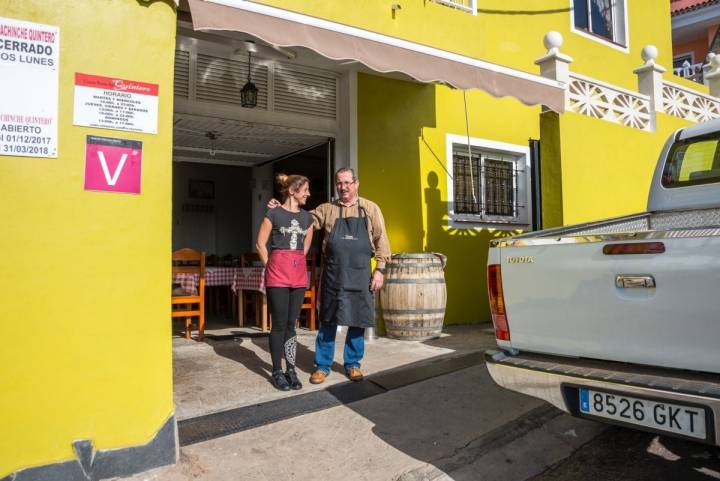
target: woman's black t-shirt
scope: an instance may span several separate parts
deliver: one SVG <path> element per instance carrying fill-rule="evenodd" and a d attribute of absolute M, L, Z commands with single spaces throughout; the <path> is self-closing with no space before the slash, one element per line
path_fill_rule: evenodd
<path fill-rule="evenodd" d="M 266 217 L 272 222 L 272 229 L 270 239 L 270 249 L 297 250 L 303 250 L 305 237 L 307 231 L 313 223 L 312 215 L 307 211 L 302 209 L 298 212 L 291 212 L 282 207 L 267 210 Z"/>

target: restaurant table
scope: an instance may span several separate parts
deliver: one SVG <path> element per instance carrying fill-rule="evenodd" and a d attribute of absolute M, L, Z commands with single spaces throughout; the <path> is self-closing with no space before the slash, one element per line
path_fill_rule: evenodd
<path fill-rule="evenodd" d="M 207 287 L 220 286 L 232 286 L 233 282 L 238 270 L 243 268 L 231 267 L 205 267 L 205 284 Z M 199 278 L 197 274 L 177 273 L 173 275 L 173 283 L 180 284 L 182 288 L 194 295 L 197 293 Z"/>
<path fill-rule="evenodd" d="M 255 310 L 256 323 L 261 326 L 263 332 L 268 332 L 268 319 L 267 298 L 265 294 L 265 284 L 264 267 L 259 266 L 255 267 L 205 267 L 205 286 L 230 286 L 238 301 L 237 318 L 239 326 L 244 326 L 245 316 L 244 310 L 243 293 L 247 290 L 256 291 L 261 294 L 258 300 L 258 306 Z M 172 283 L 179 283 L 183 289 L 196 294 L 200 276 L 196 274 L 174 274 Z M 311 275 L 308 271 L 308 282 L 310 282 Z"/>
<path fill-rule="evenodd" d="M 264 273 L 264 267 L 244 267 L 237 270 L 235 274 L 231 285 L 232 289 L 238 300 L 238 306 L 237 313 L 239 326 L 244 326 L 245 315 L 244 311 L 245 303 L 243 300 L 244 291 L 249 290 L 256 291 L 260 293 L 258 305 L 255 310 L 255 315 L 256 323 L 260 325 L 263 332 L 268 331 L 267 298 L 265 294 Z"/>
<path fill-rule="evenodd" d="M 206 287 L 221 286 L 230 286 L 239 301 L 237 319 L 240 326 L 244 326 L 244 312 L 242 298 L 244 290 L 257 291 L 261 293 L 259 309 L 256 309 L 256 319 L 265 333 L 268 329 L 267 310 L 267 300 L 265 295 L 264 276 L 264 267 L 205 267 L 205 283 Z M 185 290 L 192 293 L 197 293 L 199 278 L 198 274 L 180 274 L 173 274 L 173 283 L 179 284 Z"/>

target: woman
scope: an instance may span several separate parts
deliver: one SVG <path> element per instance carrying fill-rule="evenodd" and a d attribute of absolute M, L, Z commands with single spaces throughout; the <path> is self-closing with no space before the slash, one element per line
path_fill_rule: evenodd
<path fill-rule="evenodd" d="M 302 385 L 295 372 L 296 344 L 295 322 L 298 317 L 308 282 L 307 270 L 305 257 L 311 244 L 313 220 L 310 213 L 302 209 L 310 195 L 308 178 L 301 176 L 279 174 L 277 180 L 281 187 L 283 202 L 279 208 L 268 210 L 258 232 L 256 245 L 259 256 L 265 267 L 265 283 L 270 312 L 272 317 L 272 327 L 269 340 L 273 368 L 271 379 L 276 388 L 284 391 L 301 389 Z M 286 371 L 281 370 L 283 353 L 286 361 Z M 267 241 L 270 240 L 271 252 L 268 257 Z"/>

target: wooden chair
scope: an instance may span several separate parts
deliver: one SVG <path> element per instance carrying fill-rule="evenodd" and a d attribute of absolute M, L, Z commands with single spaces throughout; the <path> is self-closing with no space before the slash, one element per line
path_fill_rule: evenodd
<path fill-rule="evenodd" d="M 253 309 L 256 325 L 260 326 L 262 331 L 265 332 L 269 330 L 271 326 L 271 320 L 268 309 L 266 296 L 260 292 L 256 291 L 243 291 L 242 298 L 238 298 L 238 309 L 242 309 L 246 313 L 249 309 Z M 263 266 L 258 253 L 246 253 L 241 256 L 241 267 L 252 267 Z M 247 316 L 242 317 L 247 318 Z"/>
<path fill-rule="evenodd" d="M 192 317 L 198 317 L 198 341 L 202 342 L 204 338 L 205 320 L 205 253 L 187 248 L 183 248 L 172 253 L 172 274 L 195 274 L 199 276 L 198 288 L 196 293 L 174 290 L 171 300 L 172 318 L 185 318 L 185 338 L 190 340 L 191 336 L 190 332 Z"/>
<path fill-rule="evenodd" d="M 303 303 L 301 306 L 301 314 L 305 311 L 305 318 L 307 321 L 307 327 L 311 330 L 316 330 L 317 285 L 316 274 L 316 254 L 309 254 L 306 259 L 309 275 L 309 286 L 304 295 Z"/>

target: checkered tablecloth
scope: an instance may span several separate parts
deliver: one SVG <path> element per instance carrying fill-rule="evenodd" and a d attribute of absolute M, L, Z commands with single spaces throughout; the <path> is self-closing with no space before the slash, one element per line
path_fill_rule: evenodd
<path fill-rule="evenodd" d="M 253 290 L 265 293 L 265 284 L 264 267 L 249 267 L 247 268 L 238 268 L 231 285 L 233 291 L 244 290 Z"/>
<path fill-rule="evenodd" d="M 264 268 L 260 267 L 239 268 L 237 267 L 207 267 L 205 271 L 205 285 L 209 287 L 226 285 L 231 286 L 235 292 L 239 289 L 258 290 L 264 292 Z M 181 287 L 194 295 L 197 291 L 199 280 L 199 276 L 195 274 L 181 274 L 173 275 L 173 283 L 180 284 Z"/>
<path fill-rule="evenodd" d="M 239 290 L 250 290 L 259 291 L 265 294 L 265 284 L 264 267 L 248 267 L 244 268 L 232 267 L 207 267 L 205 273 L 206 287 L 229 285 L 235 293 Z M 199 276 L 195 274 L 175 274 L 173 277 L 173 284 L 179 284 L 185 291 L 192 292 L 194 296 L 197 292 Z M 308 271 L 308 285 L 310 282 L 310 274 Z"/>

